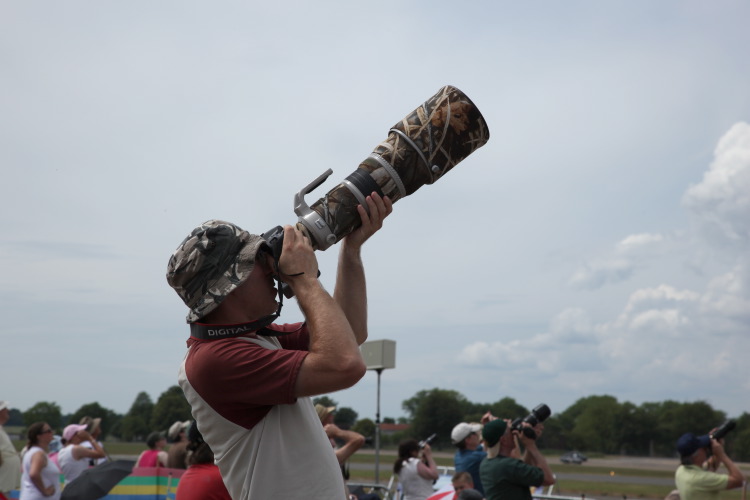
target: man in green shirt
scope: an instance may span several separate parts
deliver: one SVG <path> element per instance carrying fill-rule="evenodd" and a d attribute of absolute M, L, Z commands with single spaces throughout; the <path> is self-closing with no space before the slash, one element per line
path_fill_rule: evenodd
<path fill-rule="evenodd" d="M 525 433 L 509 429 L 509 422 L 501 419 L 496 419 L 484 424 L 482 434 L 487 452 L 487 456 L 480 465 L 480 475 L 484 490 L 486 500 L 531 500 L 531 487 L 554 485 L 555 479 L 544 457 L 537 448 L 535 438 L 528 437 Z M 526 451 L 522 461 L 516 444 L 516 439 L 520 440 Z M 538 436 L 541 432 L 543 424 L 539 424 L 534 428 Z"/>
<path fill-rule="evenodd" d="M 675 481 L 681 500 L 713 500 L 718 499 L 720 491 L 741 487 L 744 481 L 744 477 L 740 470 L 727 456 L 720 441 L 713 439 L 708 435 L 697 436 L 692 433 L 686 433 L 677 440 L 677 449 L 681 458 L 681 463 L 675 474 Z M 719 463 L 725 464 L 729 474 L 720 474 L 710 470 L 705 470 L 703 466 L 712 454 L 718 467 Z"/>

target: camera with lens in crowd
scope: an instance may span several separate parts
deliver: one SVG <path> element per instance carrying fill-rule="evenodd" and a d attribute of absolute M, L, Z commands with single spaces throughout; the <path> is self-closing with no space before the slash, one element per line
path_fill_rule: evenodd
<path fill-rule="evenodd" d="M 536 439 L 536 432 L 531 428 L 544 421 L 552 414 L 550 408 L 545 404 L 541 404 L 531 410 L 530 414 L 523 418 L 518 418 L 511 422 L 511 431 L 515 430 L 523 432 L 525 436 L 531 439 Z M 524 425 L 524 423 L 528 423 L 530 427 Z"/>
<path fill-rule="evenodd" d="M 736 422 L 733 420 L 728 420 L 720 426 L 717 430 L 709 435 L 713 439 L 719 440 L 726 436 L 725 435 L 736 427 Z"/>
<path fill-rule="evenodd" d="M 423 440 L 419 441 L 418 445 L 420 449 L 424 448 L 425 446 L 429 444 L 436 438 L 437 435 L 438 434 L 434 433 L 430 435 L 430 436 Z"/>

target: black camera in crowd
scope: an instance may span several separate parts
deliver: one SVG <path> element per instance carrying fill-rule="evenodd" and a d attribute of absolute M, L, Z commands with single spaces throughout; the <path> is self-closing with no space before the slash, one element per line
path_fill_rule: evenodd
<path fill-rule="evenodd" d="M 733 420 L 728 420 L 718 428 L 709 436 L 713 439 L 719 440 L 723 438 L 725 435 L 736 427 L 736 422 Z"/>
<path fill-rule="evenodd" d="M 539 423 L 544 422 L 551 414 L 551 410 L 547 405 L 543 403 L 531 410 L 530 414 L 523 418 L 517 418 L 511 422 L 511 430 L 515 430 L 523 432 L 525 436 L 531 439 L 536 439 L 536 432 L 531 428 Z M 531 427 L 524 426 L 524 423 L 528 423 Z"/>

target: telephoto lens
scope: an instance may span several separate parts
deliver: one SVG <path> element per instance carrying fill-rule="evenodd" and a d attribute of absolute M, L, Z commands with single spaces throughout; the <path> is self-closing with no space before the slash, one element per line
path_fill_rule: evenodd
<path fill-rule="evenodd" d="M 736 424 L 735 420 L 728 420 L 720 426 L 715 432 L 710 435 L 711 438 L 718 440 L 724 438 L 726 434 L 735 428 Z"/>
<path fill-rule="evenodd" d="M 356 206 L 361 205 L 367 208 L 366 197 L 375 192 L 382 196 L 388 196 L 393 202 L 410 195 L 425 184 L 432 184 L 489 140 L 489 130 L 482 115 L 472 101 L 460 90 L 447 85 L 391 128 L 388 135 L 358 167 L 355 171 L 311 206 L 304 201 L 304 195 L 316 188 L 333 172 L 329 169 L 295 196 L 294 209 L 299 218 L 297 227 L 309 237 L 315 249 L 324 250 L 340 240 L 362 224 Z"/>
<path fill-rule="evenodd" d="M 375 192 L 382 196 L 388 196 L 393 203 L 413 193 L 425 184 L 432 184 L 489 140 L 489 130 L 482 115 L 472 101 L 460 90 L 452 86 L 444 86 L 434 95 L 392 127 L 388 135 L 358 167 L 355 171 L 310 207 L 305 200 L 305 196 L 320 186 L 333 172 L 330 168 L 299 191 L 294 197 L 294 211 L 298 218 L 296 227 L 309 238 L 314 250 L 324 250 L 336 243 L 362 224 L 356 206 L 361 205 L 367 210 L 366 197 Z M 283 243 L 283 228 L 278 225 L 262 235 L 268 244 L 274 257 L 278 261 Z M 282 283 L 281 290 L 288 299 L 294 294 L 288 285 Z"/>
<path fill-rule="evenodd" d="M 531 428 L 539 423 L 544 422 L 551 414 L 550 408 L 545 404 L 541 404 L 531 410 L 530 414 L 523 418 L 516 418 L 511 424 L 511 429 L 521 431 L 528 437 L 532 439 L 536 439 L 536 432 Z M 528 423 L 531 427 L 524 426 L 523 423 Z"/>

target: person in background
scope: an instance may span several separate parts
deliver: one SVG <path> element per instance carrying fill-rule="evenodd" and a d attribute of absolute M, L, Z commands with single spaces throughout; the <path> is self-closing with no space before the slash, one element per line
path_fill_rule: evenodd
<path fill-rule="evenodd" d="M 20 484 L 21 470 L 21 462 L 20 457 L 15 447 L 3 427 L 7 423 L 10 418 L 9 402 L 5 401 L 0 401 L 0 500 L 5 500 L 9 499 L 10 491 L 18 488 Z"/>
<path fill-rule="evenodd" d="M 100 438 L 102 430 L 101 427 L 101 418 L 93 418 L 89 416 L 84 416 L 79 422 L 80 425 L 87 425 L 86 429 L 94 440 L 98 443 L 101 448 L 104 449 Z M 105 453 L 105 457 L 94 459 L 90 459 L 89 462 L 91 466 L 98 465 L 106 462 L 109 458 Z M 90 441 L 83 441 L 80 445 L 90 449 L 94 449 Z"/>
<path fill-rule="evenodd" d="M 67 484 L 76 478 L 85 470 L 91 466 L 90 461 L 106 457 L 106 454 L 101 446 L 89 433 L 86 429 L 87 425 L 75 424 L 69 424 L 63 431 L 63 438 L 65 441 L 65 446 L 58 454 L 58 462 Z M 85 442 L 90 443 L 91 448 L 81 445 Z"/>
<path fill-rule="evenodd" d="M 168 453 L 163 450 L 166 445 L 166 438 L 161 432 L 153 432 L 147 437 L 146 444 L 148 449 L 143 451 L 137 459 L 135 467 L 167 467 Z"/>
<path fill-rule="evenodd" d="M 399 454 L 394 464 L 393 471 L 397 474 L 402 487 L 403 495 L 403 500 L 425 500 L 434 493 L 433 484 L 439 477 L 437 466 L 433 458 L 430 446 L 426 443 L 422 449 L 416 439 L 408 439 L 399 444 Z"/>
<path fill-rule="evenodd" d="M 338 461 L 341 466 L 358 450 L 364 445 L 365 439 L 362 435 L 356 432 L 348 430 L 343 430 L 334 424 L 334 417 L 335 407 L 326 407 L 316 403 L 315 409 L 326 433 L 334 449 Z M 337 447 L 336 440 L 340 440 L 344 443 L 342 447 Z"/>
<path fill-rule="evenodd" d="M 468 472 L 471 476 L 474 486 L 472 487 L 484 495 L 484 491 L 479 472 L 480 465 L 482 461 L 487 455 L 481 443 L 481 435 L 482 425 L 478 423 L 471 423 L 461 422 L 452 429 L 451 436 L 451 441 L 457 448 L 454 458 L 454 466 L 456 472 Z"/>
<path fill-rule="evenodd" d="M 535 438 L 529 437 L 524 432 L 510 429 L 510 421 L 497 418 L 488 422 L 482 428 L 482 434 L 487 450 L 487 458 L 483 460 L 480 466 L 480 475 L 485 491 L 485 495 L 488 500 L 531 500 L 531 487 L 548 486 L 555 483 L 555 478 L 546 460 L 537 447 Z M 523 425 L 534 430 L 536 436 L 540 436 L 543 429 L 543 424 L 532 427 L 527 423 Z M 522 461 L 516 443 L 517 438 L 526 450 Z"/>
<path fill-rule="evenodd" d="M 362 435 L 353 431 L 340 429 L 334 422 L 334 414 L 336 407 L 326 407 L 316 403 L 315 409 L 325 432 L 334 450 L 338 462 L 340 466 L 345 483 L 349 478 L 348 459 L 358 450 L 363 446 L 365 439 Z M 344 443 L 342 447 L 337 447 L 337 439 Z M 348 487 L 346 484 L 347 494 L 351 497 Z"/>
<path fill-rule="evenodd" d="M 454 500 L 484 500 L 483 494 L 474 489 L 463 489 Z"/>
<path fill-rule="evenodd" d="M 167 467 L 178 469 L 183 469 L 187 468 L 187 452 L 188 440 L 186 432 L 192 422 L 188 420 L 183 422 L 179 421 L 174 422 L 170 427 L 167 434 L 168 439 L 171 444 L 168 450 Z"/>
<path fill-rule="evenodd" d="M 474 485 L 472 477 L 470 473 L 464 471 L 462 472 L 458 472 L 454 474 L 451 480 L 454 490 L 453 500 L 475 500 L 473 499 L 481 500 L 483 497 L 482 493 L 474 489 Z"/>
<path fill-rule="evenodd" d="M 187 445 L 187 471 L 181 476 L 176 493 L 176 500 L 232 500 L 223 481 L 218 467 L 214 462 L 214 455 L 209 446 L 203 439 L 194 422 L 188 428 L 186 439 Z"/>
<path fill-rule="evenodd" d="M 59 500 L 61 492 L 59 476 L 60 470 L 47 456 L 48 446 L 53 437 L 53 429 L 45 422 L 38 422 L 29 426 L 27 433 L 28 440 L 26 452 L 23 456 L 21 486 L 19 500 Z"/>
<path fill-rule="evenodd" d="M 710 500 L 719 498 L 719 493 L 725 490 L 737 488 L 743 485 L 745 477 L 735 463 L 726 455 L 721 440 L 712 439 L 710 435 L 697 436 L 692 433 L 686 433 L 681 436 L 677 442 L 676 448 L 680 456 L 681 464 L 675 472 L 675 482 L 681 500 Z M 720 474 L 710 470 L 704 470 L 703 465 L 711 455 L 718 461 L 726 466 L 728 474 Z"/>

